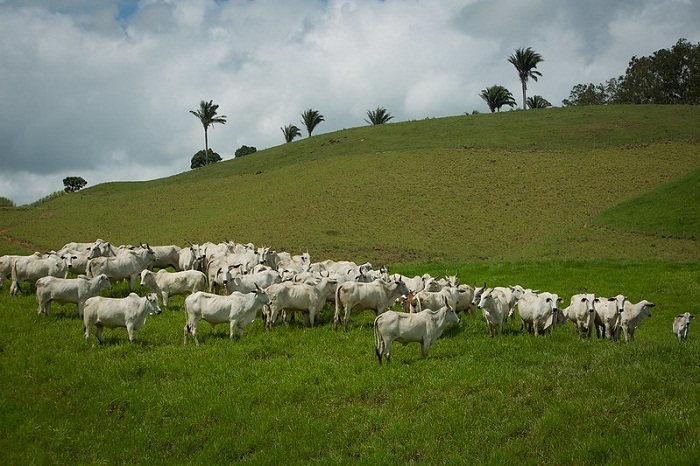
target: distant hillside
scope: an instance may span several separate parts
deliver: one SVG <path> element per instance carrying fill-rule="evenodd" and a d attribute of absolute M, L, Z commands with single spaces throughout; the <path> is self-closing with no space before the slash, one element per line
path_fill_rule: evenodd
<path fill-rule="evenodd" d="M 90 241 L 100 237 L 118 244 L 144 242 L 156 244 L 235 240 L 292 252 L 309 251 L 313 258 L 343 258 L 380 263 L 451 263 L 481 260 L 509 260 L 603 258 L 658 258 L 676 260 L 700 260 L 697 230 L 698 202 L 686 202 L 676 185 L 697 196 L 697 175 L 690 174 L 700 168 L 700 108 L 687 106 L 612 106 L 519 111 L 424 120 L 355 128 L 316 136 L 271 148 L 237 159 L 150 182 L 107 183 L 54 199 L 38 207 L 0 210 L 0 253 L 56 248 L 71 240 Z M 673 204 L 673 209 L 661 208 L 673 218 L 691 219 L 685 234 L 669 238 L 663 226 L 651 224 L 644 231 L 614 224 L 626 202 L 646 196 Z"/>

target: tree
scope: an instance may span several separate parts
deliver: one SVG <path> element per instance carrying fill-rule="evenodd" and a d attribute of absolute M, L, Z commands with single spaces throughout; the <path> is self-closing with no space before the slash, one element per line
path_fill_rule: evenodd
<path fill-rule="evenodd" d="M 13 207 L 15 206 L 13 201 L 11 199 L 4 197 L 0 197 L 0 208 L 5 207 Z"/>
<path fill-rule="evenodd" d="M 87 181 L 86 181 L 81 177 L 67 177 L 63 179 L 64 189 L 65 192 L 69 193 L 78 191 L 87 185 Z"/>
<path fill-rule="evenodd" d="M 290 143 L 297 137 L 301 137 L 301 133 L 299 128 L 295 125 L 291 124 L 280 128 L 283 132 L 286 143 Z"/>
<path fill-rule="evenodd" d="M 216 163 L 222 160 L 221 156 L 217 153 L 216 153 L 212 149 L 208 149 L 207 155 L 203 149 L 199 151 L 191 158 L 191 169 L 193 169 Z"/>
<path fill-rule="evenodd" d="M 256 147 L 243 145 L 240 148 L 235 151 L 235 156 L 236 158 L 243 157 L 243 156 L 257 152 L 257 151 Z"/>
<path fill-rule="evenodd" d="M 487 104 L 492 113 L 498 110 L 500 113 L 500 108 L 505 105 L 512 107 L 516 106 L 516 103 L 510 91 L 504 87 L 499 85 L 495 85 L 482 90 L 479 95 Z"/>
<path fill-rule="evenodd" d="M 552 107 L 551 103 L 541 96 L 539 95 L 535 95 L 527 98 L 527 107 L 531 109 L 544 108 Z"/>
<path fill-rule="evenodd" d="M 536 70 L 537 65 L 544 60 L 540 54 L 532 50 L 530 46 L 524 49 L 522 48 L 517 49 L 513 54 L 509 56 L 508 60 L 516 68 L 522 86 L 523 100 L 523 109 L 526 109 L 526 100 L 527 82 L 530 77 L 537 82 L 538 78 L 542 76 L 540 72 Z"/>
<path fill-rule="evenodd" d="M 318 124 L 324 121 L 324 117 L 316 110 L 312 110 L 310 108 L 301 113 L 301 121 L 306 128 L 308 133 L 308 137 L 311 137 L 312 132 Z"/>
<path fill-rule="evenodd" d="M 394 117 L 383 107 L 378 107 L 374 110 L 367 110 L 368 119 L 364 119 L 368 124 L 375 125 L 385 124 Z"/>
<path fill-rule="evenodd" d="M 213 100 L 208 102 L 204 101 L 200 101 L 200 108 L 196 110 L 190 110 L 190 113 L 194 115 L 199 119 L 203 126 L 205 135 L 205 165 L 208 164 L 207 157 L 209 153 L 208 142 L 208 127 L 216 123 L 225 124 L 226 122 L 226 116 L 216 116 L 219 105 L 213 104 Z"/>

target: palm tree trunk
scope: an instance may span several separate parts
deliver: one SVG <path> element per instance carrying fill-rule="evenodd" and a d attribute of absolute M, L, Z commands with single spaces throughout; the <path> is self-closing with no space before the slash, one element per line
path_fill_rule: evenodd
<path fill-rule="evenodd" d="M 205 166 L 208 165 L 208 138 L 207 127 L 204 128 L 205 134 Z"/>
<path fill-rule="evenodd" d="M 525 80 L 521 81 L 522 85 L 523 101 L 523 110 L 525 110 L 527 109 L 526 102 L 526 93 L 527 85 Z"/>

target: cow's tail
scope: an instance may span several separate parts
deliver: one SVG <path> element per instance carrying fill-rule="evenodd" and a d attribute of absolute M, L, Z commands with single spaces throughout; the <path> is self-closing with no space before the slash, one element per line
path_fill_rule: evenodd
<path fill-rule="evenodd" d="M 11 277 L 12 281 L 11 285 L 10 290 L 11 295 L 15 296 L 17 292 L 19 287 L 18 274 L 17 270 L 16 261 L 12 261 L 11 268 Z"/>
<path fill-rule="evenodd" d="M 340 316 L 342 307 L 342 304 L 340 299 L 340 295 L 342 284 L 339 284 L 336 289 L 335 294 L 335 303 L 334 326 L 334 330 L 337 330 L 337 327 L 340 320 Z"/>
<path fill-rule="evenodd" d="M 378 322 L 380 315 L 374 319 L 374 332 L 375 352 L 378 359 L 379 366 L 382 364 L 383 340 L 379 331 L 378 330 Z"/>

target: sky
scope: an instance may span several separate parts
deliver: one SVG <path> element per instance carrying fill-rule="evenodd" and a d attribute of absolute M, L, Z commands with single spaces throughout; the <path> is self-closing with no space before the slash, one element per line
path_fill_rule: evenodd
<path fill-rule="evenodd" d="M 489 111 L 478 92 L 497 83 L 511 90 L 517 102 L 523 101 L 517 73 L 507 59 L 517 48 L 531 47 L 545 59 L 537 68 L 543 77 L 528 84 L 528 96 L 539 94 L 558 107 L 577 83 L 600 83 L 624 73 L 631 56 L 647 56 L 660 49 L 671 47 L 681 38 L 700 43 L 700 0 L 149 0 L 0 0 L 0 195 L 21 206 L 63 189 L 63 177 L 80 176 L 91 186 L 104 182 L 150 180 L 188 171 L 193 154 L 204 148 L 204 130 L 199 120 L 188 111 L 198 109 L 201 100 L 213 100 L 228 122 L 209 128 L 209 146 L 225 160 L 233 158 L 236 149 L 244 145 L 264 149 L 284 143 L 281 127 L 295 123 L 307 137 L 299 115 L 308 108 L 318 110 L 326 119 L 314 131 L 314 135 L 365 125 L 366 111 L 384 106 L 397 122 Z"/>

